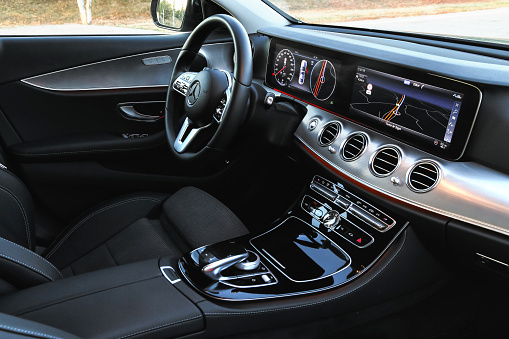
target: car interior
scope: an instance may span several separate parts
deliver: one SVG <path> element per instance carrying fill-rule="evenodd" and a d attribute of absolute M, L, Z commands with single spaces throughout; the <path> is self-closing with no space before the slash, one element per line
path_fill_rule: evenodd
<path fill-rule="evenodd" d="M 509 125 L 509 46 L 427 35 L 307 24 L 293 18 L 265 0 L 188 0 L 181 28 L 175 34 L 68 36 L 0 36 L 0 338 L 259 338 L 505 338 L 509 296 L 506 287 L 509 269 L 509 145 L 506 136 Z M 152 0 L 152 15 L 157 26 L 164 27 L 159 15 L 160 0 Z"/>

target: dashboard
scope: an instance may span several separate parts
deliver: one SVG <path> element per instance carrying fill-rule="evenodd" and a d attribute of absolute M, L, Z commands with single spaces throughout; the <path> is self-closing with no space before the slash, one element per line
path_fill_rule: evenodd
<path fill-rule="evenodd" d="M 267 67 L 266 83 L 281 92 L 307 102 L 320 108 L 371 128 L 440 157 L 455 160 L 460 158 L 466 147 L 478 110 L 482 95 L 478 88 L 468 83 L 443 77 L 375 62 L 365 58 L 354 58 L 345 54 L 336 53 L 273 39 L 271 43 Z"/>
<path fill-rule="evenodd" d="M 343 34 L 299 28 L 269 28 L 259 31 L 270 39 L 265 67 L 264 85 L 268 90 L 306 105 L 308 111 L 295 133 L 295 137 L 308 154 L 320 164 L 351 182 L 404 206 L 430 212 L 503 234 L 509 235 L 509 226 L 506 222 L 509 211 L 509 198 L 506 193 L 509 186 L 507 175 L 471 158 L 484 158 L 487 152 L 486 130 L 482 140 L 476 123 L 484 126 L 494 123 L 487 116 L 486 108 L 497 106 L 496 101 L 486 100 L 493 92 L 493 86 L 500 86 L 500 75 L 509 72 L 506 62 L 488 57 L 430 46 L 418 46 L 407 42 L 348 36 Z M 496 143 L 492 149 L 500 148 L 502 144 Z M 477 150 L 478 145 L 484 145 L 484 150 Z M 475 135 L 475 143 L 468 142 Z M 480 113 L 484 115 L 478 123 Z"/>

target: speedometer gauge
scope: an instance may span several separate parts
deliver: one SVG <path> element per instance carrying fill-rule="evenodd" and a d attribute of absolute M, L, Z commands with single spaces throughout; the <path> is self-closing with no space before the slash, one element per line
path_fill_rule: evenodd
<path fill-rule="evenodd" d="M 283 86 L 285 86 L 289 84 L 293 78 L 295 70 L 295 59 L 293 53 L 288 49 L 283 49 L 277 54 L 274 65 L 274 71 L 273 75 L 278 83 Z"/>

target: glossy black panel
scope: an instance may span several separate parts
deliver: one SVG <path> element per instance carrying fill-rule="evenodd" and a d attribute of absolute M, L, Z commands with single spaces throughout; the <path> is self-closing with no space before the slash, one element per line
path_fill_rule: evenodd
<path fill-rule="evenodd" d="M 266 233 L 251 240 L 251 244 L 268 260 L 272 262 L 280 271 L 292 281 L 301 282 L 310 281 L 323 278 L 334 274 L 347 267 L 350 263 L 350 259 L 345 252 L 328 238 L 308 224 L 299 219 L 294 217 L 290 217 L 277 227 Z"/>
<path fill-rule="evenodd" d="M 248 250 L 258 253 L 261 259 L 261 267 L 253 272 L 241 272 L 230 269 L 223 271 L 229 280 L 221 281 L 214 281 L 206 277 L 200 269 L 198 255 L 191 253 L 184 256 L 179 263 L 179 268 L 189 283 L 206 296 L 224 300 L 251 300 L 283 297 L 317 292 L 341 286 L 360 276 L 374 264 L 409 223 L 393 212 L 385 210 L 356 193 L 346 189 L 342 184 L 331 177 L 326 178 L 336 194 L 318 193 L 310 188 L 315 181 L 316 176 L 309 178 L 309 185 L 288 213 L 287 217 L 262 234 L 251 234 L 233 240 Z M 395 223 L 382 231 L 351 213 L 347 207 L 360 204 L 379 212 L 384 216 L 389 216 Z M 340 217 L 333 223 L 325 217 L 329 213 Z M 231 247 L 231 241 L 214 245 L 215 249 L 222 246 Z M 347 205 L 345 197 L 337 200 L 337 196 L 347 196 L 351 199 Z"/>

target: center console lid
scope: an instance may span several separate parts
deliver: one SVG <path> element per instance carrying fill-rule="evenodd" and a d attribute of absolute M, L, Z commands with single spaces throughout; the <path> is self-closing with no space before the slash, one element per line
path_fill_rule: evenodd
<path fill-rule="evenodd" d="M 189 300 L 165 277 L 160 269 L 159 260 L 155 259 L 92 272 L 33 287 L 2 297 L 0 301 L 0 312 L 52 326 L 82 337 L 106 338 L 119 337 L 126 337 L 151 334 L 160 337 L 175 337 L 198 332 L 204 329 L 204 320 L 199 309 Z"/>

